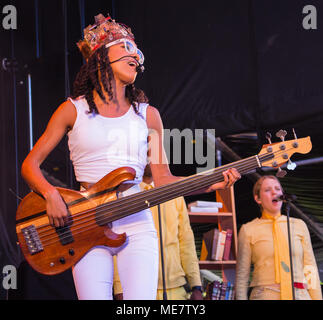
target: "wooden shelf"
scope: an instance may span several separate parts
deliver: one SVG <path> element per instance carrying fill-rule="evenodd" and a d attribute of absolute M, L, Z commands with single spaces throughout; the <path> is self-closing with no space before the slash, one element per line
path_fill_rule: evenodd
<path fill-rule="evenodd" d="M 231 229 L 233 233 L 232 235 L 232 239 L 230 256 L 232 260 L 219 261 L 209 260 L 205 260 L 199 261 L 200 270 L 201 269 L 218 270 L 222 270 L 222 277 L 224 282 L 228 282 L 235 283 L 235 277 L 236 262 L 237 250 L 237 235 L 236 216 L 234 194 L 234 190 L 233 185 L 230 189 L 220 190 L 216 190 L 216 201 L 223 203 L 223 208 L 219 208 L 219 212 L 188 212 L 189 218 L 191 223 L 204 224 L 202 223 L 209 224 L 213 223 L 218 225 L 218 230 L 224 230 Z"/>
<path fill-rule="evenodd" d="M 215 213 L 203 212 L 189 212 L 191 211 L 188 212 L 189 218 L 191 223 L 207 223 L 218 222 L 218 218 L 221 217 L 232 217 L 234 213 L 230 212 L 219 212 Z"/>
<path fill-rule="evenodd" d="M 214 266 L 230 265 L 234 265 L 236 264 L 236 260 L 217 261 L 208 260 L 204 260 L 206 261 L 199 261 L 199 264 L 202 269 L 211 269 L 213 265 Z"/>

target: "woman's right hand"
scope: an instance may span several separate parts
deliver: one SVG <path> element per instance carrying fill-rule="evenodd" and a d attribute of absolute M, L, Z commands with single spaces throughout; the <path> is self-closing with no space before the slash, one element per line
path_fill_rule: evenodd
<path fill-rule="evenodd" d="M 54 190 L 47 195 L 46 196 L 46 204 L 47 216 L 48 214 L 50 224 L 54 227 L 62 227 L 67 224 L 68 216 L 68 211 L 66 205 L 61 196 L 56 188 Z"/>

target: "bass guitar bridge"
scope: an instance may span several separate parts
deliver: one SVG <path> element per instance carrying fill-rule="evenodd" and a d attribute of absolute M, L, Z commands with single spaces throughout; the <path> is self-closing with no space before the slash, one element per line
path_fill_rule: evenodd
<path fill-rule="evenodd" d="M 22 229 L 21 230 L 23 236 L 27 245 L 29 251 L 31 255 L 32 255 L 44 250 L 37 231 L 34 225 L 31 225 Z"/>

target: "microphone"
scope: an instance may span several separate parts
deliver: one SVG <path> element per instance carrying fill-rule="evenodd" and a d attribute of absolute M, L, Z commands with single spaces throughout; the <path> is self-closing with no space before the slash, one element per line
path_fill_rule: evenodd
<path fill-rule="evenodd" d="M 138 61 L 138 66 L 136 68 L 137 73 L 143 73 L 145 69 L 143 64 L 140 64 Z"/>
<path fill-rule="evenodd" d="M 295 201 L 297 199 L 296 195 L 294 195 L 285 193 L 275 198 L 274 200 L 279 201 L 287 202 L 290 201 Z"/>
<path fill-rule="evenodd" d="M 111 64 L 119 61 L 125 58 L 130 57 L 134 59 L 135 59 L 138 64 L 138 66 L 136 68 L 136 72 L 139 73 L 143 73 L 145 69 L 143 64 L 140 64 L 139 61 L 137 61 L 134 57 L 129 55 L 130 56 L 126 55 L 128 56 L 124 56 L 118 59 L 111 62 L 109 63 Z"/>

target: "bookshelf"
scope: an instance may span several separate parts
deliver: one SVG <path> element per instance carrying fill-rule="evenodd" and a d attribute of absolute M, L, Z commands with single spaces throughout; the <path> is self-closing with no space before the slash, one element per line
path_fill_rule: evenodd
<path fill-rule="evenodd" d="M 224 282 L 228 282 L 235 283 L 236 258 L 237 256 L 237 234 L 236 213 L 235 208 L 234 189 L 233 185 L 230 189 L 224 190 L 216 190 L 216 202 L 223 202 L 223 208 L 219 209 L 219 212 L 215 213 L 206 213 L 202 212 L 194 213 L 189 211 L 189 217 L 191 223 L 197 223 L 201 224 L 208 223 L 213 223 L 217 224 L 220 231 L 222 230 L 231 229 L 232 231 L 232 239 L 230 256 L 232 257 L 232 260 L 220 261 L 207 260 L 203 261 L 199 261 L 200 269 L 217 270 L 222 270 L 222 277 Z"/>

